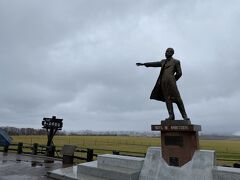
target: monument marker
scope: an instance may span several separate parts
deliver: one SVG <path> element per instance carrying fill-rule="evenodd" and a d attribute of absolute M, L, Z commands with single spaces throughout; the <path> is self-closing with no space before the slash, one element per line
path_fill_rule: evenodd
<path fill-rule="evenodd" d="M 175 166 L 181 166 L 185 164 L 191 160 L 193 155 L 195 151 L 199 149 L 198 131 L 201 131 L 201 125 L 192 125 L 187 115 L 182 99 L 178 90 L 176 82 L 182 75 L 180 61 L 172 57 L 174 53 L 174 48 L 167 48 L 165 55 L 166 59 L 156 62 L 136 63 L 137 66 L 156 67 L 161 67 L 161 70 L 155 86 L 151 94 L 150 99 L 152 99 L 165 102 L 168 111 L 169 117 L 162 121 L 160 125 L 152 125 L 151 128 L 154 131 L 161 131 L 161 136 L 162 158 L 166 161 L 168 165 Z M 175 117 L 173 109 L 173 103 L 176 103 L 181 114 L 184 120 L 175 120 Z"/>
<path fill-rule="evenodd" d="M 215 166 L 215 151 L 207 150 L 199 150 L 199 143 L 198 132 L 201 131 L 201 126 L 192 124 L 186 113 L 184 105 L 177 87 L 176 81 L 182 76 L 180 61 L 173 58 L 174 51 L 172 48 L 168 48 L 165 53 L 166 58 L 158 62 L 136 63 L 137 66 L 156 67 L 162 67 L 161 71 L 155 86 L 149 98 L 165 102 L 168 110 L 169 117 L 162 121 L 160 124 L 150 126 L 153 131 L 161 131 L 161 147 L 149 147 L 145 158 L 140 158 L 127 156 L 104 154 L 106 155 L 99 155 L 97 161 L 94 161 L 80 164 L 76 166 L 57 170 L 49 172 L 48 176 L 58 179 L 80 180 L 84 179 L 88 180 L 92 179 L 105 180 L 180 180 L 178 179 L 187 180 L 240 180 L 240 171 L 232 168 L 221 167 Z M 175 116 L 173 110 L 173 103 L 176 103 L 183 118 L 183 120 L 175 120 Z"/>

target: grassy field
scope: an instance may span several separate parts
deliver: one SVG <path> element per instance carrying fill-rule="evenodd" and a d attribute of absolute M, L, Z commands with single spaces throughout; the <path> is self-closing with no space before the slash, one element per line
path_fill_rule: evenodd
<path fill-rule="evenodd" d="M 87 148 L 98 149 L 94 152 L 99 151 L 96 153 L 107 153 L 107 150 L 112 151 L 112 150 L 121 151 L 125 151 L 142 153 L 146 153 L 148 147 L 153 146 L 160 146 L 160 137 L 140 137 L 118 136 L 54 136 L 54 144 L 57 146 L 62 146 L 65 144 L 70 144 L 75 145 L 82 148 Z M 240 161 L 240 140 L 200 140 L 200 149 L 214 150 L 216 151 L 217 159 L 219 164 L 232 164 L 233 162 Z M 46 136 L 12 136 L 14 142 L 21 142 L 25 143 L 34 144 L 32 143 L 46 144 L 47 138 Z"/>

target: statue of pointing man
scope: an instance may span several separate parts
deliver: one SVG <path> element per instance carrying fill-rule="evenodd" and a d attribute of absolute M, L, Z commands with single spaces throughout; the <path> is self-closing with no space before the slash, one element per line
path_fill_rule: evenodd
<path fill-rule="evenodd" d="M 180 61 L 172 57 L 174 53 L 174 49 L 172 48 L 167 48 L 165 55 L 166 59 L 164 59 L 160 61 L 154 62 L 140 63 L 136 63 L 137 66 L 156 67 L 161 67 L 161 71 L 154 88 L 153 89 L 151 94 L 150 99 L 154 99 L 156 100 L 165 102 L 166 104 L 169 116 L 166 120 L 175 120 L 175 117 L 173 109 L 173 103 L 176 103 L 181 114 L 184 120 L 190 120 L 187 115 L 185 109 L 184 105 L 177 87 L 176 81 L 182 76 L 181 66 L 180 65 Z"/>

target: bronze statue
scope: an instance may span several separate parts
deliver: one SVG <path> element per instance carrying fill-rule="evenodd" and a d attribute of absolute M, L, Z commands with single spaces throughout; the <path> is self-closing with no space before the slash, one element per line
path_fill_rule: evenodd
<path fill-rule="evenodd" d="M 180 61 L 172 57 L 174 53 L 174 49 L 172 48 L 168 48 L 165 53 L 165 57 L 167 58 L 160 61 L 154 62 L 140 63 L 136 63 L 137 66 L 156 67 L 161 67 L 161 71 L 154 88 L 151 94 L 150 99 L 154 99 L 156 100 L 165 102 L 166 104 L 169 116 L 166 120 L 174 120 L 175 118 L 174 112 L 173 109 L 173 103 L 176 103 L 181 114 L 184 120 L 190 120 L 187 115 L 185 110 L 184 105 L 177 87 L 176 81 L 182 76 L 181 66 L 180 65 Z"/>

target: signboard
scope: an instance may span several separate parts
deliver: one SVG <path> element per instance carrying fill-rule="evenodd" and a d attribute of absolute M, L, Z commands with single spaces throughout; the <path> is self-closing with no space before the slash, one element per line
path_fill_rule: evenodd
<path fill-rule="evenodd" d="M 199 131 L 201 130 L 201 126 L 195 125 L 152 125 L 151 128 L 152 131 Z"/>

